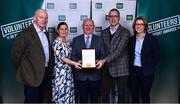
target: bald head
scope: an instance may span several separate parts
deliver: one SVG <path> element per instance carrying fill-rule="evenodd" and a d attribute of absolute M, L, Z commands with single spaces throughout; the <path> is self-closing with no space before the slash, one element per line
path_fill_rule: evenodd
<path fill-rule="evenodd" d="M 33 18 L 34 22 L 37 26 L 38 28 L 42 30 L 45 26 L 46 27 L 48 20 L 48 16 L 47 12 L 43 9 L 40 9 L 36 10 L 36 11 Z"/>
<path fill-rule="evenodd" d="M 95 24 L 94 26 L 94 21 L 91 19 L 86 19 L 84 20 L 82 25 L 84 34 L 92 34 L 94 30 Z"/>

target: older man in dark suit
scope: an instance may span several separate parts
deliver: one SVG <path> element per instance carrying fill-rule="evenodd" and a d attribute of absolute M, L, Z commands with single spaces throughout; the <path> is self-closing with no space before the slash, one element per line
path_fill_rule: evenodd
<path fill-rule="evenodd" d="M 38 103 L 47 102 L 47 97 L 51 98 L 49 93 L 50 89 L 49 89 L 51 84 L 50 75 L 50 69 L 52 69 L 51 56 L 51 50 L 49 41 L 48 36 L 49 38 L 47 31 L 46 33 L 45 26 L 47 25 L 48 19 L 48 15 L 46 11 L 42 9 L 38 9 L 35 13 L 34 17 L 33 18 L 33 24 L 24 30 L 17 35 L 12 51 L 12 60 L 16 68 L 17 73 L 16 76 L 17 81 L 23 84 L 24 84 L 24 89 L 25 103 L 30 103 L 34 102 Z"/>
<path fill-rule="evenodd" d="M 105 54 L 104 48 L 103 47 L 103 43 L 100 37 L 93 34 L 94 28 L 95 26 L 93 20 L 89 19 L 85 19 L 87 20 L 84 20 L 82 25 L 83 29 L 83 34 L 73 39 L 72 48 L 72 60 L 78 62 L 82 61 L 82 49 L 95 49 L 95 57 L 96 61 L 97 61 L 104 58 Z M 98 96 L 100 95 L 101 75 L 101 70 L 96 68 L 91 69 L 87 69 L 84 68 L 80 69 L 76 69 L 75 72 L 75 78 L 77 82 L 77 87 L 80 98 L 80 103 L 87 103 L 90 101 L 90 103 L 97 103 L 98 101 Z M 90 97 L 90 100 L 89 99 Z"/>
<path fill-rule="evenodd" d="M 111 88 L 114 88 L 116 84 L 117 85 L 118 95 L 118 103 L 123 103 L 128 102 L 128 86 L 129 68 L 129 62 L 128 47 L 128 43 L 130 36 L 130 32 L 119 24 L 120 18 L 120 14 L 118 10 L 116 9 L 111 9 L 109 13 L 109 20 L 110 26 L 103 30 L 101 35 L 105 46 L 105 49 L 107 57 L 106 57 L 98 62 L 99 66 L 98 68 L 102 67 L 106 62 L 106 64 L 107 66 L 103 73 L 103 82 L 102 101 L 104 103 L 109 103 L 110 101 L 109 96 L 110 90 L 115 90 Z"/>

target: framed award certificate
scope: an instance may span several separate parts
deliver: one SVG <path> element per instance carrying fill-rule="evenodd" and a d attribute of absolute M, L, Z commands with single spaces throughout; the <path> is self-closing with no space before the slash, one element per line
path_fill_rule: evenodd
<path fill-rule="evenodd" d="M 95 49 L 82 49 L 82 68 L 95 68 L 96 67 L 95 58 Z"/>

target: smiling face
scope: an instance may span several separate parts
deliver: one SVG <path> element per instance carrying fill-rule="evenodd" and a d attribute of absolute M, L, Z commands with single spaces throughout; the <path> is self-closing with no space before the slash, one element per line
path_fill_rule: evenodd
<path fill-rule="evenodd" d="M 84 20 L 83 25 L 82 24 L 84 34 L 85 34 L 89 35 L 93 33 L 95 25 L 94 27 L 94 23 L 93 20 L 89 19 L 85 19 L 87 20 Z"/>
<path fill-rule="evenodd" d="M 109 22 L 112 27 L 117 26 L 119 24 L 120 18 L 120 17 L 117 11 L 113 10 L 114 11 L 110 11 L 109 14 Z"/>
<path fill-rule="evenodd" d="M 136 34 L 143 34 L 145 31 L 145 25 L 143 21 L 144 20 L 139 20 L 141 19 L 137 20 L 136 20 L 135 24 L 135 28 Z"/>
<path fill-rule="evenodd" d="M 40 9 L 36 11 L 34 17 L 33 18 L 34 22 L 41 31 L 47 24 L 48 20 L 48 15 L 46 11 L 42 9 Z"/>
<path fill-rule="evenodd" d="M 67 37 L 68 33 L 68 29 L 67 25 L 64 24 L 60 26 L 58 30 L 58 33 L 61 38 L 63 38 L 63 39 Z"/>

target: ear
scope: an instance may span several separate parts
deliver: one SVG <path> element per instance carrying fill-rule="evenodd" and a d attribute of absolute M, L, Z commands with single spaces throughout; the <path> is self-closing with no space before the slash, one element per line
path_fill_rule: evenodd
<path fill-rule="evenodd" d="M 34 15 L 33 17 L 33 21 L 36 21 L 36 17 Z"/>

